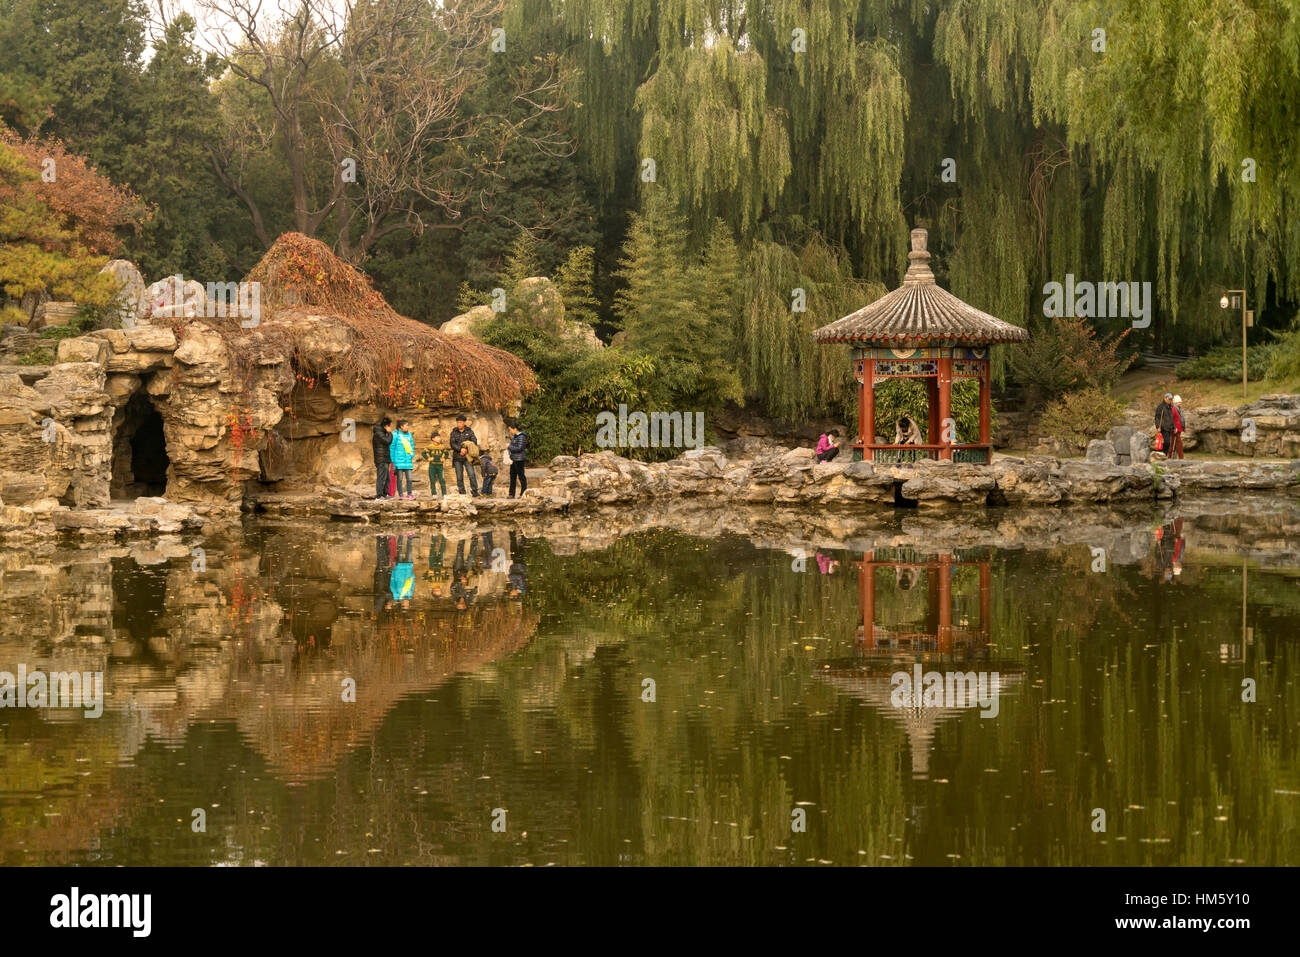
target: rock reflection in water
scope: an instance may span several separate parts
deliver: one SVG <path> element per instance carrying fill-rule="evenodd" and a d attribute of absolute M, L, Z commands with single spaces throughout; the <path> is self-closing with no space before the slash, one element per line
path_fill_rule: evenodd
<path fill-rule="evenodd" d="M 105 674 L 104 717 L 85 720 L 78 711 L 51 709 L 0 712 L 5 754 L 0 762 L 0 811 L 17 795 L 19 811 L 4 830 L 7 849 L 41 853 L 93 848 L 89 835 L 114 824 L 143 783 L 125 772 L 150 741 L 179 748 L 195 725 L 230 723 L 260 756 L 273 776 L 292 786 L 330 774 L 343 754 L 366 742 L 400 699 L 436 688 L 457 673 L 474 671 L 525 646 L 536 630 L 538 616 L 512 597 L 509 570 L 523 560 L 491 544 L 491 532 L 475 537 L 466 561 L 457 561 L 457 580 L 474 595 L 458 603 L 436 586 L 413 588 L 400 601 L 375 599 L 381 570 L 385 597 L 393 586 L 391 565 L 370 573 L 365 559 L 401 544 L 406 558 L 419 540 L 415 533 L 380 537 L 369 554 L 359 539 L 315 543 L 309 534 L 207 543 L 199 550 L 176 541 L 133 547 L 56 548 L 37 556 L 7 553 L 0 574 L 0 671 L 91 671 Z M 466 540 L 434 535 L 429 553 L 466 552 Z"/>
<path fill-rule="evenodd" d="M 612 514 L 597 524 L 544 517 L 438 535 L 433 529 L 250 521 L 242 530 L 111 547 L 30 546 L 0 552 L 0 667 L 104 671 L 108 690 L 101 719 L 61 710 L 0 709 L 0 864 L 806 864 L 1282 864 L 1300 860 L 1300 724 L 1300 520 L 1280 503 L 1273 513 L 1158 515 L 1134 521 L 1108 513 L 1053 513 L 1046 522 L 984 520 L 960 525 L 923 515 L 831 524 L 736 512 L 711 515 L 705 527 L 668 513 Z M 999 673 L 997 712 L 948 697 L 896 700 L 898 674 L 916 682 L 930 673 Z M 1106 835 L 1088 827 L 1094 807 L 1110 808 Z M 492 808 L 508 809 L 507 832 L 491 831 Z M 793 808 L 806 810 L 807 831 L 791 832 Z M 206 832 L 191 829 L 193 809 L 206 810 Z M 1256 683 L 1256 701 L 1242 700 L 1244 679 Z"/>

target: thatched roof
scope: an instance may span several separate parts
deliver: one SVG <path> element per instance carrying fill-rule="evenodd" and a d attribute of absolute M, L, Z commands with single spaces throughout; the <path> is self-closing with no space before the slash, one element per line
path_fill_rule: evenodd
<path fill-rule="evenodd" d="M 245 280 L 259 283 L 264 332 L 286 335 L 300 362 L 311 366 L 311 371 L 351 380 L 372 401 L 392 407 L 506 409 L 537 388 L 537 383 L 528 365 L 516 356 L 467 337 L 455 338 L 395 312 L 362 272 L 332 254 L 324 244 L 298 233 L 281 235 Z M 317 346 L 322 320 L 342 328 L 342 347 L 325 351 Z"/>
<path fill-rule="evenodd" d="M 921 227 L 912 230 L 908 269 L 902 286 L 852 314 L 814 330 L 813 335 L 818 342 L 892 343 L 981 345 L 1022 341 L 1029 337 L 1026 330 L 998 319 L 971 306 L 937 285 L 929 266 L 930 254 L 927 249 L 927 231 Z"/>

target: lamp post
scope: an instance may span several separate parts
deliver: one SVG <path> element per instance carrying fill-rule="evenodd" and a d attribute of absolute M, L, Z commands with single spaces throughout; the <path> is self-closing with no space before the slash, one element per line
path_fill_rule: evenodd
<path fill-rule="evenodd" d="M 1230 303 L 1229 296 L 1234 298 L 1239 295 L 1241 299 L 1242 321 L 1242 360 L 1243 364 L 1242 373 L 1243 401 L 1247 398 L 1247 326 L 1253 326 L 1253 311 L 1247 311 L 1246 290 L 1241 290 L 1226 290 L 1220 301 L 1221 308 L 1227 309 Z"/>

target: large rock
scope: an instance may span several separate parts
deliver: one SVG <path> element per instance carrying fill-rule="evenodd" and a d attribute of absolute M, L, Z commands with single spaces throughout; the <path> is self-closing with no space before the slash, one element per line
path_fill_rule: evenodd
<path fill-rule="evenodd" d="M 65 301 L 48 301 L 37 307 L 32 325 L 35 330 L 53 326 L 64 326 L 72 322 L 77 316 L 81 307 L 75 302 Z"/>
<path fill-rule="evenodd" d="M 444 334 L 476 337 L 480 329 L 496 315 L 490 306 L 480 305 L 472 308 L 467 312 L 459 315 L 443 324 L 440 329 Z"/>
<path fill-rule="evenodd" d="M 1116 464 L 1116 447 L 1110 439 L 1104 440 L 1093 440 L 1088 443 L 1085 455 L 1085 460 L 1090 463 L 1112 465 Z"/>
<path fill-rule="evenodd" d="M 1130 438 L 1129 451 L 1130 461 L 1132 465 L 1144 464 L 1150 462 L 1151 444 L 1151 437 L 1141 431 L 1134 431 Z"/>
<path fill-rule="evenodd" d="M 59 341 L 56 356 L 56 361 L 61 363 L 68 362 L 87 362 L 102 365 L 108 360 L 110 350 L 107 344 L 103 340 L 86 337 L 78 337 Z"/>
<path fill-rule="evenodd" d="M 144 302 L 139 319 L 142 324 L 158 320 L 185 319 L 204 316 L 207 307 L 205 287 L 195 280 L 184 280 L 180 277 L 172 276 L 155 282 L 145 291 Z"/>
<path fill-rule="evenodd" d="M 1128 450 L 1131 438 L 1135 430 L 1132 426 L 1124 425 L 1118 425 L 1108 430 L 1105 437 L 1112 445 L 1117 452 L 1125 455 L 1130 454 Z"/>
<path fill-rule="evenodd" d="M 114 303 L 118 316 L 120 325 L 128 328 L 136 325 L 144 308 L 147 304 L 145 282 L 138 268 L 130 261 L 117 259 L 109 262 L 101 271 L 111 275 L 117 283 L 119 291 Z"/>

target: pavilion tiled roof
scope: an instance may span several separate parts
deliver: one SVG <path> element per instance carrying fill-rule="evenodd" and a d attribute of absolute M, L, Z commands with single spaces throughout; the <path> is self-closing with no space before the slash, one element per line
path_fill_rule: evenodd
<path fill-rule="evenodd" d="M 813 336 L 818 342 L 941 343 L 979 346 L 988 344 L 1023 341 L 1028 338 L 1027 330 L 998 319 L 971 306 L 937 285 L 929 264 L 930 254 L 927 250 L 927 231 L 921 227 L 912 230 L 908 270 L 900 287 L 853 313 L 814 331 Z"/>

